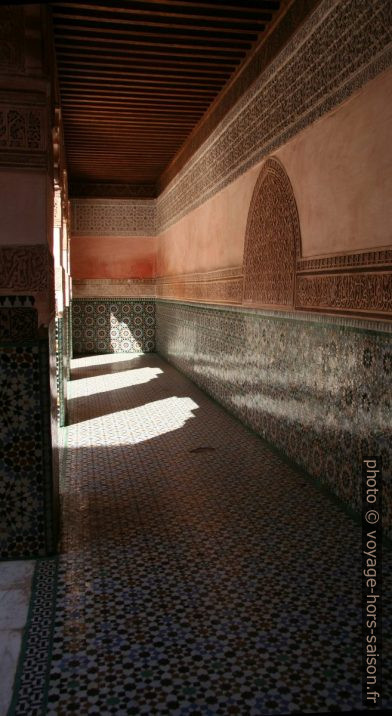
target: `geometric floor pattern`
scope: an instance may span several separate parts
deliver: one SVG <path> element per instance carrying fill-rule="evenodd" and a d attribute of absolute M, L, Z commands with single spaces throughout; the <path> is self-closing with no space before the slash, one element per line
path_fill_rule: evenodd
<path fill-rule="evenodd" d="M 12 713 L 32 716 L 166 714 L 177 716 L 258 715 L 361 710 L 361 531 L 348 514 L 274 452 L 267 445 L 157 355 L 116 354 L 73 360 L 65 477 L 61 488 L 63 517 L 61 553 L 58 559 L 39 561 L 24 664 L 18 677 L 19 689 Z M 390 554 L 384 552 L 384 654 L 390 653 L 388 601 Z M 390 674 L 384 672 L 384 708 L 392 706 Z"/>

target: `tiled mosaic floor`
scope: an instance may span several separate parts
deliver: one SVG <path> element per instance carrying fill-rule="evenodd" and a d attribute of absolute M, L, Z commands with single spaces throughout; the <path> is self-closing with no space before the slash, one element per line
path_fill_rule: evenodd
<path fill-rule="evenodd" d="M 321 492 L 293 470 L 245 428 L 157 355 L 134 356 L 117 354 L 73 360 L 66 476 L 62 489 L 64 534 L 55 585 L 56 561 L 39 561 L 34 590 L 35 596 L 30 635 L 14 714 L 30 716 L 165 714 L 203 716 L 238 714 L 249 716 L 361 709 L 361 633 L 360 582 L 361 546 L 359 526 Z M 54 588 L 55 611 L 48 679 L 45 672 Z M 388 615 L 384 612 L 384 652 L 388 653 Z M 392 702 L 387 676 L 384 680 L 385 707 Z M 387 593 L 387 569 L 383 583 Z"/>

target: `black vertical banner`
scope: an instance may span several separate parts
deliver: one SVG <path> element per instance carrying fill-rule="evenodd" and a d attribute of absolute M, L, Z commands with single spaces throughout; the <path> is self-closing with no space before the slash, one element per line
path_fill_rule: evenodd
<path fill-rule="evenodd" d="M 382 704 L 382 464 L 381 457 L 362 457 L 362 653 L 362 695 L 363 705 L 370 709 L 380 708 Z"/>

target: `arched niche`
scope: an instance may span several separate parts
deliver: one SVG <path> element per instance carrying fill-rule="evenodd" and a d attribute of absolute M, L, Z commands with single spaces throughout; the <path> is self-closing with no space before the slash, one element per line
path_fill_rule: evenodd
<path fill-rule="evenodd" d="M 267 306 L 278 308 L 294 308 L 294 303 L 296 258 L 300 256 L 301 239 L 298 213 L 292 186 L 283 166 L 277 158 L 271 157 L 264 163 L 254 189 L 249 210 L 246 230 L 243 267 L 244 276 L 243 303 L 248 305 Z"/>

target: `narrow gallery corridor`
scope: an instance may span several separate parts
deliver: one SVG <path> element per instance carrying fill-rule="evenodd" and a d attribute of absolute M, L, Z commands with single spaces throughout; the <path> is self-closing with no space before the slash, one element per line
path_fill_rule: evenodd
<path fill-rule="evenodd" d="M 358 650 L 361 611 L 356 579 L 361 562 L 359 525 L 318 488 L 297 473 L 271 449 L 160 357 L 119 354 L 80 358 L 73 361 L 65 469 L 61 488 L 63 533 L 56 581 L 52 581 L 53 560 L 38 561 L 31 629 L 15 714 L 39 714 L 45 702 L 45 714 L 137 715 L 142 714 L 235 714 L 250 715 L 361 709 L 361 680 Z M 46 666 L 51 638 L 46 626 L 50 599 L 55 598 L 53 642 L 47 687 L 39 689 Z"/>
<path fill-rule="evenodd" d="M 52 0 L 47 3 L 0 3 L 0 716 L 273 716 L 392 709 L 392 420 L 392 0 Z"/>

